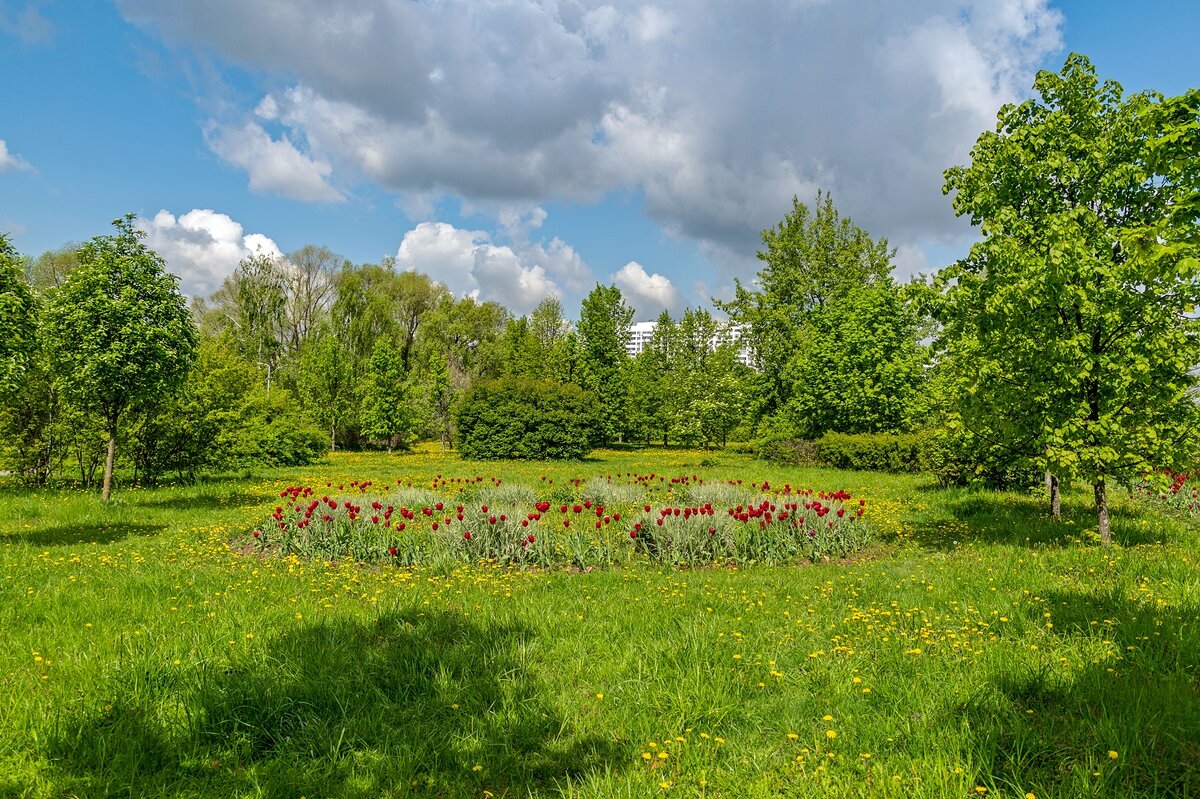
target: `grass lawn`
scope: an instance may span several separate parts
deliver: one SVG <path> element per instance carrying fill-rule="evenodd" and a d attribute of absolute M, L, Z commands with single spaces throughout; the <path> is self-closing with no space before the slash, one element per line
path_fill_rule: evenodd
<path fill-rule="evenodd" d="M 371 797 L 682 796 L 1183 797 L 1200 795 L 1200 534 L 1195 526 L 1114 490 L 1114 548 L 1095 546 L 1087 491 L 1066 492 L 1063 523 L 1050 521 L 1039 496 L 938 490 L 921 477 L 775 468 L 728 453 L 606 452 L 576 464 L 476 464 L 426 451 L 407 455 L 336 454 L 319 466 L 154 490 L 118 489 L 107 508 L 91 493 L 2 488 L 0 503 L 0 796 Z M 629 471 L 847 490 L 866 500 L 875 545 L 854 563 L 682 570 L 642 563 L 604 570 L 536 572 L 481 566 L 417 570 L 237 554 L 228 543 L 268 517 L 288 485 L 408 480 L 429 485 L 435 476 L 493 476 L 528 485 Z"/>

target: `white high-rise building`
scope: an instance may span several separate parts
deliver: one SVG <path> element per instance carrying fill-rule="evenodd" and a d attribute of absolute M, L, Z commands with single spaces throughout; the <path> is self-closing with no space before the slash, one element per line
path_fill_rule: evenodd
<path fill-rule="evenodd" d="M 629 357 L 635 357 L 643 351 L 652 339 L 656 328 L 656 321 L 633 323 L 629 329 L 630 334 L 626 347 Z M 712 349 L 728 344 L 736 344 L 742 342 L 747 326 L 738 324 L 721 323 L 710 343 Z M 748 343 L 740 346 L 737 352 L 737 360 L 748 367 L 755 368 L 753 351 Z"/>
<path fill-rule="evenodd" d="M 630 336 L 626 346 L 627 351 L 630 357 L 635 357 L 642 352 L 652 339 L 656 326 L 656 322 L 637 322 L 632 324 L 629 328 Z"/>

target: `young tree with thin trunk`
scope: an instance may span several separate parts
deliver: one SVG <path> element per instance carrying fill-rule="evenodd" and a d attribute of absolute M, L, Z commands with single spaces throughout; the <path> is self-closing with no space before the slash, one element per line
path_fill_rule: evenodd
<path fill-rule="evenodd" d="M 79 250 L 79 265 L 51 296 L 46 311 L 44 330 L 55 372 L 65 391 L 85 405 L 98 409 L 105 422 L 108 438 L 103 485 L 103 500 L 110 498 L 117 434 L 123 414 L 134 404 L 175 389 L 186 376 L 197 350 L 197 333 L 175 277 L 166 272 L 163 258 L 142 243 L 143 233 L 135 228 L 133 213 L 113 222 L 117 234 L 93 238 Z"/>
<path fill-rule="evenodd" d="M 1200 412 L 1190 393 L 1196 382 L 1191 370 L 1200 360 L 1200 233 L 1200 168 L 1200 91 L 1170 99 L 1148 92 L 1126 97 L 1116 82 L 1101 83 L 1087 58 L 1073 53 L 1060 73 L 1040 72 L 1034 86 L 1037 98 L 1001 109 L 996 130 L 979 136 L 969 165 L 947 170 L 945 191 L 955 193 L 954 208 L 982 228 L 983 238 L 966 258 L 939 275 L 941 302 L 938 313 L 950 351 L 971 351 L 973 368 L 962 386 L 966 413 L 1001 407 L 1008 440 L 1040 467 L 1061 478 L 1082 480 L 1092 485 L 1099 537 L 1111 542 L 1107 487 L 1111 479 L 1134 479 L 1157 470 L 1194 465 Z"/>

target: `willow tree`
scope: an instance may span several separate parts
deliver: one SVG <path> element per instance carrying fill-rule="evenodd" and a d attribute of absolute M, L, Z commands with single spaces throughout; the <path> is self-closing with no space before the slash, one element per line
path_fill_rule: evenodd
<path fill-rule="evenodd" d="M 166 272 L 163 259 L 140 241 L 145 234 L 134 228 L 134 214 L 115 220 L 116 235 L 96 237 L 81 247 L 78 254 L 79 264 L 62 286 L 51 294 L 43 328 L 52 363 L 63 390 L 85 406 L 97 409 L 105 422 L 108 439 L 102 498 L 109 500 L 119 424 L 125 412 L 138 403 L 176 389 L 184 379 L 197 349 L 197 333 L 174 276 Z"/>
<path fill-rule="evenodd" d="M 968 426 L 988 430 L 1053 474 L 1085 481 L 1093 487 L 1099 536 L 1110 543 L 1107 482 L 1188 465 L 1195 452 L 1200 414 L 1190 394 L 1196 382 L 1191 370 L 1200 360 L 1200 264 L 1197 228 L 1200 174 L 1194 153 L 1200 152 L 1200 91 L 1169 99 L 1151 91 L 1127 96 L 1117 82 L 1100 82 L 1088 58 L 1072 53 L 1060 73 L 1040 72 L 1032 100 L 1001 108 L 996 129 L 978 137 L 969 164 L 947 170 L 945 192 L 954 192 L 954 209 L 980 227 L 983 237 L 966 258 L 940 274 L 941 302 L 938 313 L 950 355 L 969 355 L 973 367 L 961 377 L 961 411 Z"/>

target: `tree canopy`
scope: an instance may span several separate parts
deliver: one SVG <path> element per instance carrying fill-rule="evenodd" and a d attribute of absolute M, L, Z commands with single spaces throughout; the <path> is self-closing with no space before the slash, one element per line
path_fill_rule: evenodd
<path fill-rule="evenodd" d="M 938 276 L 942 300 L 936 312 L 944 327 L 942 342 L 949 358 L 970 357 L 971 368 L 959 371 L 960 412 L 966 425 L 1062 476 L 1085 480 L 1094 487 L 1099 535 L 1109 541 L 1106 481 L 1185 464 L 1194 457 L 1199 414 L 1190 393 L 1196 381 L 1190 371 L 1200 360 L 1200 331 L 1195 312 L 1200 300 L 1200 261 L 1197 257 L 1197 149 L 1185 156 L 1187 143 L 1196 143 L 1196 93 L 1168 100 L 1150 91 L 1126 97 L 1119 83 L 1100 82 L 1088 58 L 1072 53 L 1060 73 L 1040 72 L 1034 85 L 1035 98 L 1000 109 L 996 130 L 980 135 L 968 164 L 947 170 L 945 190 L 954 193 L 954 209 L 980 227 L 984 237 L 965 258 Z"/>
<path fill-rule="evenodd" d="M 161 393 L 167 393 L 180 384 L 192 362 L 197 345 L 197 333 L 174 277 L 166 272 L 162 258 L 143 244 L 132 214 L 115 221 L 116 235 L 99 236 L 82 246 L 78 255 L 79 265 L 51 296 L 44 326 L 54 368 L 65 390 L 85 404 L 96 407 L 105 421 L 109 439 L 103 491 L 105 501 L 109 496 L 118 424 L 123 413 L 135 403 Z"/>

